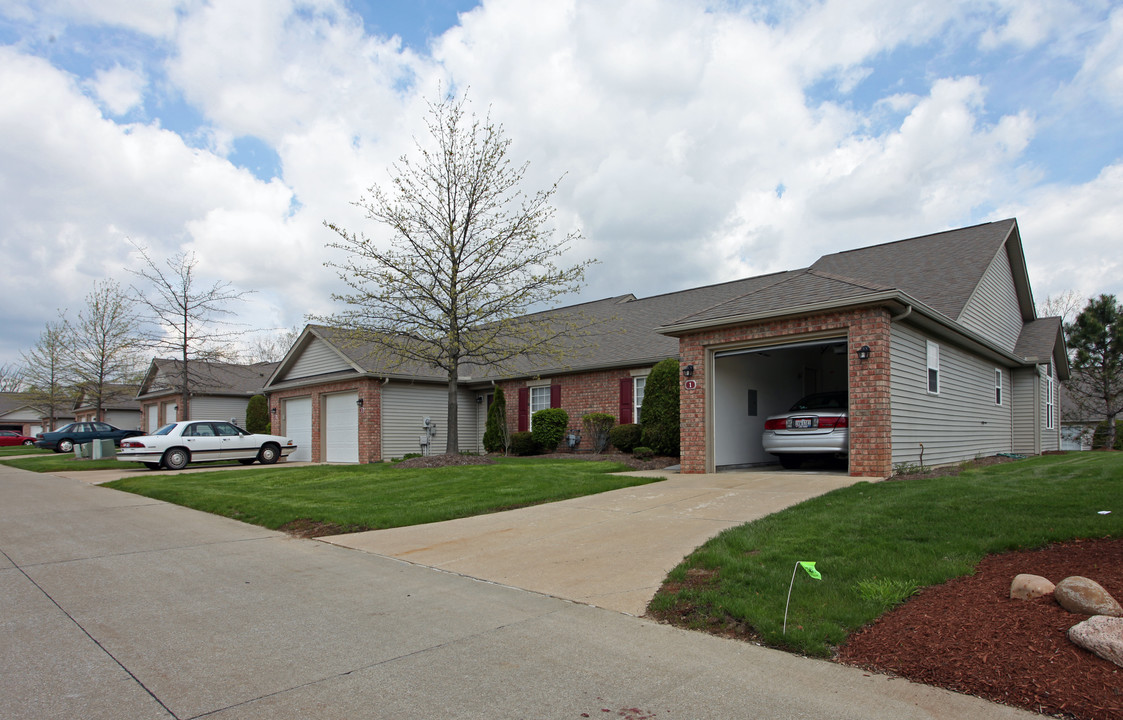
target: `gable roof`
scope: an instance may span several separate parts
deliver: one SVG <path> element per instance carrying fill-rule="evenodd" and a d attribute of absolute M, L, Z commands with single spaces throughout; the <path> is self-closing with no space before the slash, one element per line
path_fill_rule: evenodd
<path fill-rule="evenodd" d="M 232 395 L 249 397 L 260 392 L 279 363 L 270 362 L 247 364 L 238 364 L 199 360 L 188 360 L 188 369 L 193 395 Z M 178 392 L 177 384 L 183 361 L 157 358 L 152 361 L 136 394 L 138 399 Z"/>
<path fill-rule="evenodd" d="M 1068 379 L 1071 373 L 1063 330 L 1062 317 L 1045 317 L 1025 323 L 1014 352 L 1027 360 L 1042 363 L 1053 362 L 1062 381 Z"/>
<path fill-rule="evenodd" d="M 140 403 L 136 398 L 139 386 L 133 385 L 114 384 L 104 387 L 103 409 L 128 410 L 140 410 Z M 94 408 L 94 401 L 86 402 L 86 388 L 79 387 L 73 403 L 73 410 L 77 411 Z"/>

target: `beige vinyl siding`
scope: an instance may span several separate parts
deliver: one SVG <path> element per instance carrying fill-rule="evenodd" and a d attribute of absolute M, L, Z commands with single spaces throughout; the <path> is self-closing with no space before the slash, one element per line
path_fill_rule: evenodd
<path fill-rule="evenodd" d="M 996 342 L 1007 350 L 1013 350 L 1023 327 L 1023 322 L 1007 254 L 1004 250 L 994 258 L 977 287 L 961 312 L 958 321 L 967 327 Z"/>
<path fill-rule="evenodd" d="M 240 427 L 244 427 L 246 408 L 248 404 L 248 398 L 212 396 L 193 396 L 190 401 L 190 420 L 224 420 L 228 421 L 233 418 Z"/>
<path fill-rule="evenodd" d="M 424 433 L 422 421 L 426 417 L 437 423 L 437 432 L 431 441 L 430 454 L 439 454 L 445 451 L 447 440 L 447 420 L 448 390 L 446 385 L 401 383 L 391 381 L 382 387 L 381 410 L 382 459 L 401 458 L 404 454 L 420 452 L 419 436 Z M 458 437 L 460 451 L 481 452 L 482 423 L 475 392 L 461 389 L 458 398 Z"/>
<path fill-rule="evenodd" d="M 1038 371 L 1034 368 L 1016 369 L 1012 374 L 1014 383 L 1012 401 L 1014 411 L 1013 422 L 1013 452 L 1024 454 L 1038 454 L 1040 450 L 1036 425 L 1039 412 L 1036 401 L 1038 396 Z"/>
<path fill-rule="evenodd" d="M 1012 415 L 1009 401 L 997 406 L 994 401 L 995 365 L 938 339 L 940 358 L 940 393 L 928 393 L 927 369 L 927 336 L 902 324 L 893 324 L 891 331 L 891 398 L 893 463 L 920 463 L 920 443 L 924 443 L 924 465 L 938 465 L 1011 450 Z M 1009 372 L 1003 368 L 1003 395 L 1008 398 L 1011 389 Z"/>
<path fill-rule="evenodd" d="M 301 353 L 297 360 L 279 381 L 314 376 L 354 369 L 340 355 L 325 342 L 315 337 Z"/>

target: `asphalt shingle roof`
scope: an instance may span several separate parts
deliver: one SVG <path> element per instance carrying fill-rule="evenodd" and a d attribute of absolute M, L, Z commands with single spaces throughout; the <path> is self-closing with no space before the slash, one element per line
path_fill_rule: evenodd
<path fill-rule="evenodd" d="M 200 394 L 218 394 L 251 395 L 261 391 L 268 379 L 279 363 L 267 362 L 244 365 L 197 360 L 189 360 L 188 367 L 193 392 Z M 158 358 L 153 361 L 157 368 L 157 375 L 151 379 L 150 385 L 142 386 L 140 395 L 161 394 L 175 390 L 182 361 Z"/>

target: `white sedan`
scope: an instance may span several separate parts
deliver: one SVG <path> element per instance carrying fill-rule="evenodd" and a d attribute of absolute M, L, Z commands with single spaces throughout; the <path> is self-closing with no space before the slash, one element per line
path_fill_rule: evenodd
<path fill-rule="evenodd" d="M 264 464 L 273 464 L 280 458 L 287 458 L 297 447 L 293 440 L 280 436 L 250 433 L 229 422 L 215 421 L 181 421 L 165 425 L 150 435 L 132 437 L 122 441 L 117 457 L 120 461 L 144 463 L 150 470 L 163 468 L 178 470 L 193 462 L 202 462 L 218 460 L 236 460 L 243 464 L 251 464 L 256 460 Z"/>

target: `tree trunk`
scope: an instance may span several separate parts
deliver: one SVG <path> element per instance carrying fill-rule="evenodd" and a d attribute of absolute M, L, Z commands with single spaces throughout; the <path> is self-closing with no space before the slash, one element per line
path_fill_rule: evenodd
<path fill-rule="evenodd" d="M 447 426 L 447 437 L 445 453 L 450 454 L 459 452 L 458 431 L 458 368 L 455 362 L 448 374 L 448 381 Z"/>

